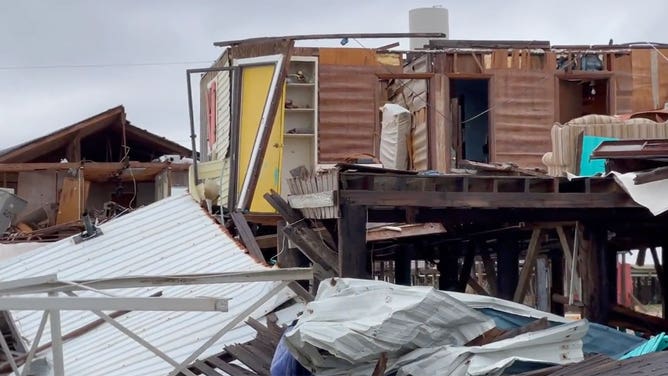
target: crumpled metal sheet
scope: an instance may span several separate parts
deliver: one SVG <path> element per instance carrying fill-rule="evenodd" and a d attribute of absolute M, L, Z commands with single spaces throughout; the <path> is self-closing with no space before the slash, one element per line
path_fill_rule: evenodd
<path fill-rule="evenodd" d="M 297 360 L 316 374 L 369 374 L 381 353 L 386 353 L 391 361 L 416 349 L 447 345 L 462 345 L 495 327 L 491 319 L 451 297 L 447 293 L 428 287 L 412 287 L 400 286 L 380 281 L 335 278 L 326 280 L 321 283 L 316 299 L 307 305 L 305 312 L 293 329 L 286 334 L 286 344 Z"/>
<path fill-rule="evenodd" d="M 399 359 L 391 369 L 398 369 L 397 376 L 422 376 L 441 375 L 454 376 L 501 375 L 503 371 L 517 361 L 536 363 L 559 364 L 568 364 L 583 361 L 582 340 L 588 329 L 588 323 L 585 319 L 540 331 L 523 334 L 509 339 L 491 343 L 487 345 L 470 347 L 456 346 L 444 346 L 436 348 L 419 349 Z"/>

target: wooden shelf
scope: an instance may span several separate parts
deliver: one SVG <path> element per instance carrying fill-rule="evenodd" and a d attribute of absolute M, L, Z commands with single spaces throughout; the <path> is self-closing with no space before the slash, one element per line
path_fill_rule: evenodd
<path fill-rule="evenodd" d="M 289 87 L 314 87 L 315 85 L 315 83 L 287 83 L 286 85 Z"/>
<path fill-rule="evenodd" d="M 314 134 L 312 133 L 285 133 L 284 136 L 287 137 L 291 137 L 300 138 L 298 137 L 305 138 L 309 138 L 314 136 Z"/>

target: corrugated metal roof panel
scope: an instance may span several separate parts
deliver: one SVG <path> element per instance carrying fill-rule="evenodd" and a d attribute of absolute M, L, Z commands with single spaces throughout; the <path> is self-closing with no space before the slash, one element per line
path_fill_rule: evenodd
<path fill-rule="evenodd" d="M 75 245 L 71 237 L 43 247 L 0 264 L 0 279 L 10 280 L 55 273 L 63 280 L 104 278 L 133 275 L 156 275 L 257 270 L 266 268 L 251 259 L 237 242 L 186 194 L 168 198 L 101 225 L 103 235 Z M 163 297 L 209 296 L 229 299 L 229 313 L 150 312 L 131 312 L 116 319 L 121 323 L 178 361 L 182 361 L 226 323 L 274 286 L 272 282 L 185 286 L 113 290 L 107 292 L 125 296 L 148 296 L 157 291 L 163 291 Z M 92 375 L 165 374 L 171 369 L 169 365 L 110 326 L 104 325 L 78 338 L 67 342 L 64 347 L 66 373 Z M 41 311 L 11 312 L 21 333 L 27 339 L 34 339 L 41 317 Z M 64 335 L 98 318 L 89 312 L 70 311 L 62 313 L 62 326 Z M 221 351 L 223 345 L 249 339 L 247 329 L 227 334 L 201 356 L 208 356 Z M 273 310 L 292 296 L 291 292 L 284 290 L 258 310 L 253 316 L 260 317 Z M 41 343 L 50 341 L 48 326 Z M 94 293 L 85 292 L 80 294 L 89 296 Z"/>

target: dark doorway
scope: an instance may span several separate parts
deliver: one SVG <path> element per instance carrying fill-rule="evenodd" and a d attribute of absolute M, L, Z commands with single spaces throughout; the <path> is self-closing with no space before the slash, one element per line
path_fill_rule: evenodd
<path fill-rule="evenodd" d="M 456 98 L 459 105 L 460 132 L 459 135 L 460 149 L 457 154 L 462 159 L 479 162 L 489 162 L 489 114 L 487 111 L 489 107 L 489 79 L 451 79 L 451 93 L 452 98 Z"/>
<path fill-rule="evenodd" d="M 608 79 L 582 79 L 572 80 L 560 79 L 558 91 L 559 99 L 559 122 L 563 124 L 575 118 L 591 114 L 610 115 L 608 92 Z"/>

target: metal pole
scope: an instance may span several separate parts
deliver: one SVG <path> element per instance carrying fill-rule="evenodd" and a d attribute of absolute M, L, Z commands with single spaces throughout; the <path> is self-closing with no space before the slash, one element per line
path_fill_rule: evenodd
<path fill-rule="evenodd" d="M 192 362 L 198 358 L 201 354 L 212 346 L 230 330 L 243 321 L 266 302 L 277 294 L 283 289 L 286 288 L 289 282 L 283 281 L 270 290 L 270 291 L 234 318 L 208 340 L 187 358 L 167 376 L 174 376 L 186 369 Z"/>
<path fill-rule="evenodd" d="M 40 324 L 33 343 L 29 351 L 26 359 L 24 365 L 21 376 L 25 376 L 29 375 L 30 366 L 40 341 L 48 319 L 49 315 L 49 311 L 44 311 Z"/>
<path fill-rule="evenodd" d="M 17 365 L 6 341 L 4 337 L 4 334 L 0 332 L 0 344 L 3 351 L 12 369 L 16 376 L 20 376 Z"/>
<path fill-rule="evenodd" d="M 187 80 L 188 102 L 189 117 L 191 136 L 190 134 L 191 142 L 193 163 L 193 167 L 195 184 L 196 186 L 199 182 L 197 166 L 197 156 L 196 137 L 194 121 L 193 106 L 191 87 L 190 71 L 186 71 Z"/>
<path fill-rule="evenodd" d="M 49 311 L 50 321 L 51 336 L 53 360 L 53 371 L 55 376 L 64 376 L 64 364 L 63 347 L 60 315 L 60 311 L 56 309 Z M 55 297 L 59 294 L 56 292 L 51 292 L 47 295 L 51 297 Z"/>

